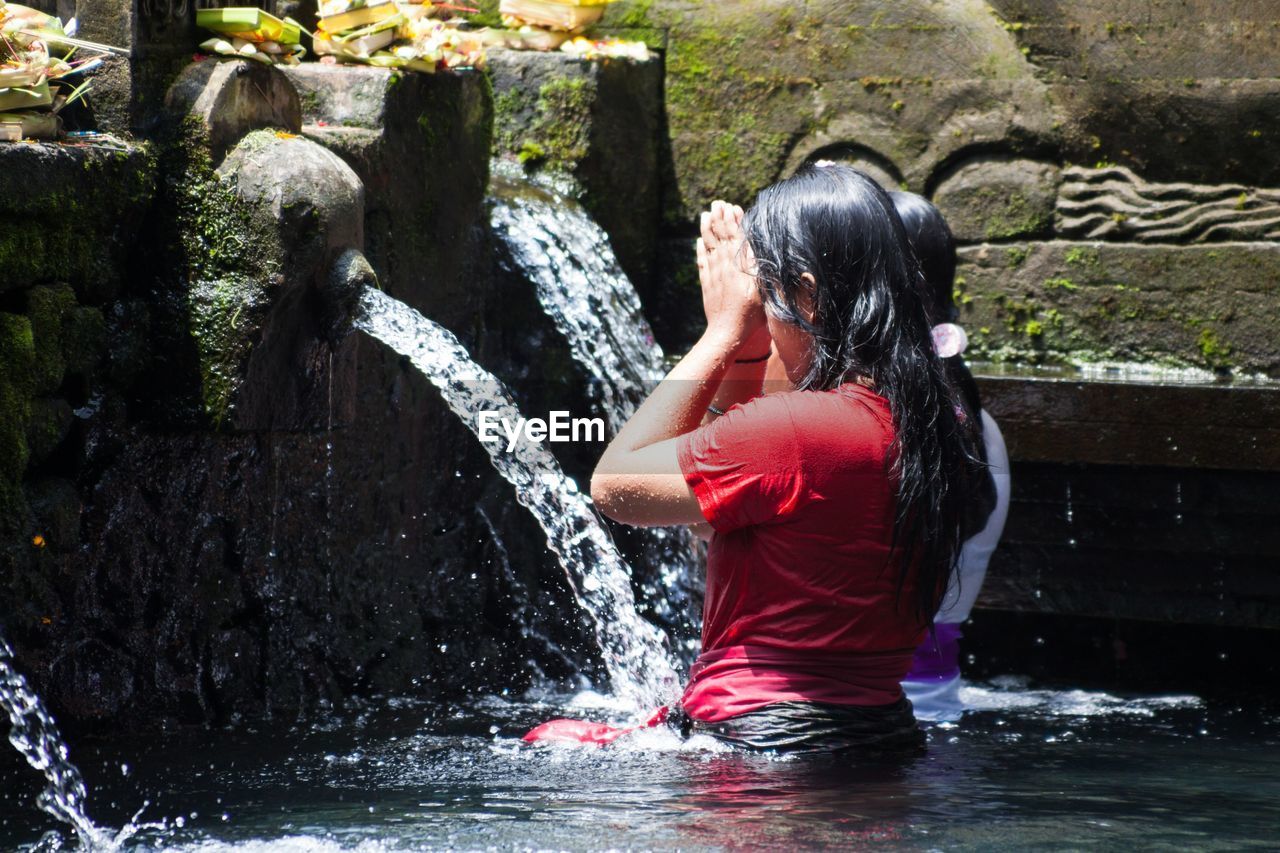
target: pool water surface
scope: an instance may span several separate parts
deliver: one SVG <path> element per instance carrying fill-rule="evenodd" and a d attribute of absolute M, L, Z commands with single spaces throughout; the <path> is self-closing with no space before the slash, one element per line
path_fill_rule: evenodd
<path fill-rule="evenodd" d="M 666 730 L 641 733 L 608 748 L 525 745 L 519 735 L 542 720 L 561 715 L 610 719 L 609 703 L 597 696 L 547 693 L 483 698 L 446 706 L 395 698 L 297 725 L 244 724 L 214 731 L 178 730 L 158 738 L 73 738 L 73 754 L 90 784 L 90 813 L 97 823 L 120 827 L 147 801 L 140 820 L 167 824 L 139 831 L 129 847 L 203 850 L 660 849 L 711 850 L 745 848 L 823 847 L 939 850 L 1116 848 L 1201 849 L 1274 848 L 1280 841 L 1280 715 L 1275 708 L 1244 708 L 1183 696 L 1119 697 L 1097 692 L 1029 689 L 1021 679 L 1007 678 L 965 689 L 964 698 L 978 709 L 954 724 L 929 724 L 927 749 L 919 756 L 865 759 L 770 756 L 729 751 L 702 737 L 684 743 Z M 52 825 L 34 806 L 37 774 L 28 772 L 10 778 L 0 809 L 0 848 L 33 846 Z"/>

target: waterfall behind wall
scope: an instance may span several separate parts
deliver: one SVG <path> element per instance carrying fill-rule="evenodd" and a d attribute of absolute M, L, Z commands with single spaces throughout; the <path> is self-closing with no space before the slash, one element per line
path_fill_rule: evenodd
<path fill-rule="evenodd" d="M 508 452 L 506 439 L 482 443 L 499 473 L 514 487 L 517 500 L 531 512 L 547 536 L 547 542 L 567 572 L 584 611 L 591 617 L 615 696 L 633 701 L 641 710 L 671 700 L 678 684 L 675 665 L 668 652 L 665 634 L 637 613 L 629 569 L 588 502 L 544 445 L 522 439 Z M 521 414 L 508 389 L 499 380 L 478 366 L 457 339 L 448 331 L 401 302 L 370 288 L 361 297 L 361 314 L 355 325 L 406 358 L 440 391 L 447 405 L 480 438 L 479 414 L 486 411 L 509 423 L 518 423 Z"/>
<path fill-rule="evenodd" d="M 489 225 L 514 270 L 533 285 L 541 306 L 567 344 L 572 357 L 589 379 L 588 396 L 597 404 L 613 435 L 624 425 L 665 371 L 663 353 L 645 320 L 637 290 L 620 267 L 606 234 L 578 202 L 554 191 L 513 178 L 495 177 L 491 183 Z M 629 538 L 636 543 L 646 570 L 641 577 L 641 590 L 655 617 L 671 635 L 687 664 L 698 650 L 701 609 L 701 556 L 697 541 L 686 527 L 639 529 Z"/>

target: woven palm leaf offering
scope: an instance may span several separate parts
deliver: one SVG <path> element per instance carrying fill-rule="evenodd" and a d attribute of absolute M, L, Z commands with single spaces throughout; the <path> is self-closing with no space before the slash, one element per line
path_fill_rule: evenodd
<path fill-rule="evenodd" d="M 268 64 L 296 65 L 307 52 L 300 42 L 301 26 L 288 18 L 282 20 L 257 7 L 228 7 L 197 10 L 196 21 L 198 26 L 218 34 L 200 44 L 202 50 L 222 56 L 250 59 Z"/>
<path fill-rule="evenodd" d="M 399 3 L 388 0 L 370 3 L 365 0 L 326 0 L 320 4 L 318 29 L 313 35 L 313 45 L 322 62 L 348 62 L 428 72 L 444 69 L 476 68 L 483 65 L 485 43 L 476 33 L 462 28 L 459 21 L 452 18 L 453 12 L 465 8 L 446 3 Z"/>
<path fill-rule="evenodd" d="M 64 27 L 60 19 L 32 8 L 0 0 L 0 141 L 19 141 L 25 139 L 57 139 L 61 134 L 61 110 L 85 97 L 91 84 L 83 75 L 99 66 L 109 53 L 126 53 L 124 50 L 76 38 L 74 21 Z"/>
<path fill-rule="evenodd" d="M 527 26 L 572 34 L 580 33 L 602 19 L 606 5 L 614 0 L 501 0 L 499 11 L 506 26 L 517 29 Z"/>
<path fill-rule="evenodd" d="M 588 32 L 603 16 L 606 6 L 616 0 L 502 0 L 499 10 L 506 29 L 487 31 L 490 45 L 520 50 L 550 51 L 557 50 L 583 60 L 618 58 L 645 60 L 649 57 L 647 46 L 642 42 L 614 38 L 596 39 L 589 37 Z"/>

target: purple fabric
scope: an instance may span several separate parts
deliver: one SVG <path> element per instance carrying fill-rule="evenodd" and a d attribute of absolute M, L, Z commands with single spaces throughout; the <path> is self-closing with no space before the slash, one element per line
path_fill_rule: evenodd
<path fill-rule="evenodd" d="M 962 635 L 959 624 L 947 623 L 935 623 L 933 634 L 927 635 L 915 652 L 911 669 L 904 680 L 916 682 L 943 682 L 959 676 L 959 641 Z"/>

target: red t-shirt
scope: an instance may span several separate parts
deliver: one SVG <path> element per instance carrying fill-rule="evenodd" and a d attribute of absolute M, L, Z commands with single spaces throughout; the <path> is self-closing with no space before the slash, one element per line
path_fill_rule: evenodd
<path fill-rule="evenodd" d="M 677 441 L 680 467 L 714 532 L 708 556 L 702 651 L 680 703 L 695 720 L 718 721 L 783 700 L 878 706 L 896 701 L 925 627 L 912 615 L 913 583 L 896 594 L 897 566 L 888 563 L 896 495 L 886 466 L 895 432 L 886 399 L 851 382 L 831 391 L 794 391 L 761 396 L 737 407 Z"/>

